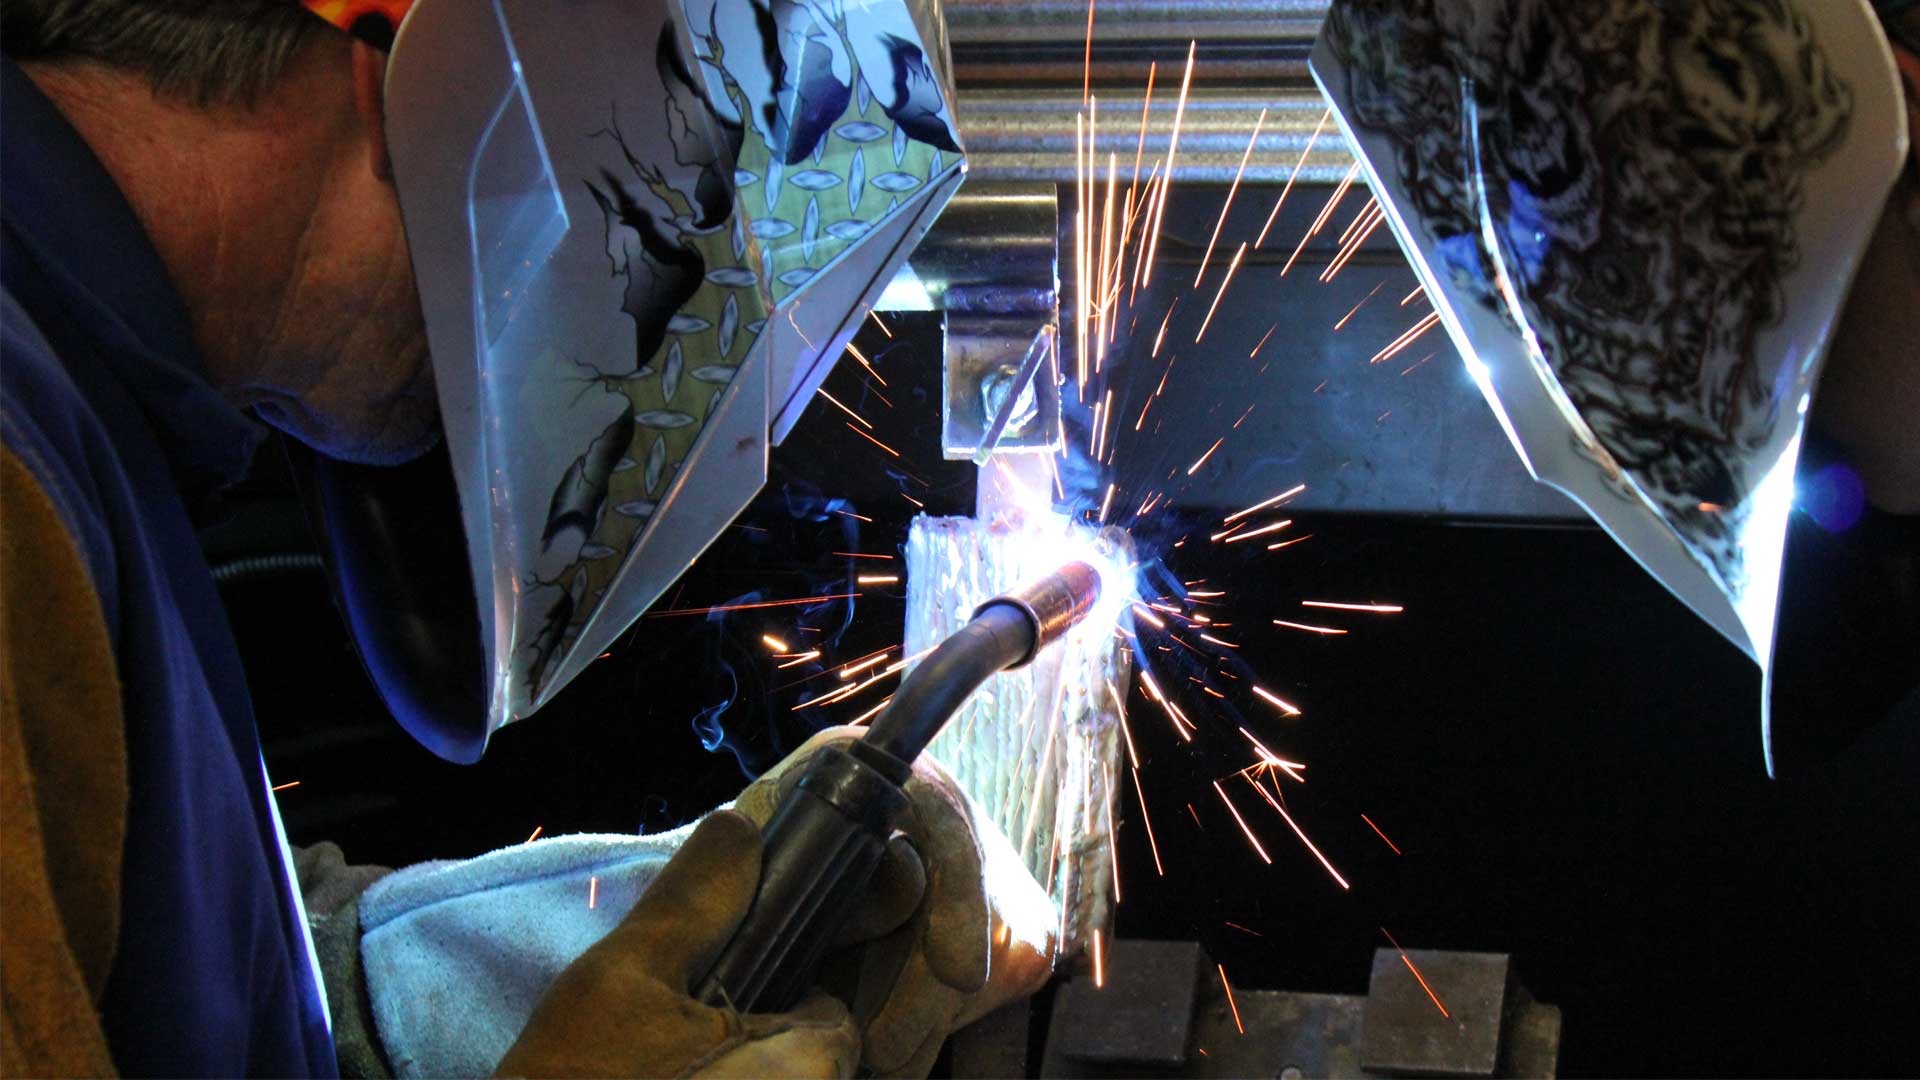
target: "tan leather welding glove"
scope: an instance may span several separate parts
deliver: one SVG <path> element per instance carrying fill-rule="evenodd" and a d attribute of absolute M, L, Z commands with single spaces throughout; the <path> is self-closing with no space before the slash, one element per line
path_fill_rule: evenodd
<path fill-rule="evenodd" d="M 859 1034 L 844 1004 L 818 991 L 790 1014 L 744 1015 L 703 1004 L 690 996 L 693 983 L 709 968 L 745 916 L 759 881 L 763 845 L 754 822 L 725 809 L 711 814 L 691 834 L 619 926 L 563 970 L 538 1003 L 520 1037 L 498 1066 L 497 1075 L 520 1077 L 575 1076 L 616 1077 L 850 1077 L 860 1054 Z"/>
<path fill-rule="evenodd" d="M 862 905 L 840 938 L 842 947 L 830 959 L 821 984 L 848 1003 L 862 1032 L 861 1063 L 877 1076 L 925 1078 L 949 1034 L 998 1007 L 1034 993 L 1050 975 L 1057 942 L 1056 909 L 1005 838 L 939 765 L 923 754 L 906 789 L 911 802 Z M 841 727 L 819 733 L 742 793 L 734 808 L 763 825 L 803 774 L 806 762 L 821 747 L 862 737 L 864 728 Z"/>

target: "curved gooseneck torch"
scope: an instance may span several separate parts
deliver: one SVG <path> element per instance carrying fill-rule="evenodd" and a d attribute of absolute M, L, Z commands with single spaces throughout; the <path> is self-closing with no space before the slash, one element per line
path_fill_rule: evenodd
<path fill-rule="evenodd" d="M 1073 562 L 1029 586 L 983 603 L 964 627 L 941 643 L 909 676 L 863 740 L 819 752 L 765 827 L 762 879 L 745 920 L 695 992 L 701 1000 L 747 1012 L 780 1012 L 795 1007 L 815 981 L 821 960 L 877 868 L 886 844 L 908 802 L 904 789 L 913 762 L 960 705 L 992 674 L 1026 665 L 1086 616 L 1100 595 L 1100 575 L 1087 563 Z"/>

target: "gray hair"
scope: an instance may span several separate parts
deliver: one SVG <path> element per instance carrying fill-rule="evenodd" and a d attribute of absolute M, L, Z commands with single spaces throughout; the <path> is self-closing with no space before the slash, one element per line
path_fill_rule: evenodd
<path fill-rule="evenodd" d="M 279 77 L 308 35 L 324 25 L 294 0 L 0 0 L 0 35 L 8 55 L 19 60 L 91 60 L 144 75 L 157 95 L 200 105 L 255 104 Z"/>

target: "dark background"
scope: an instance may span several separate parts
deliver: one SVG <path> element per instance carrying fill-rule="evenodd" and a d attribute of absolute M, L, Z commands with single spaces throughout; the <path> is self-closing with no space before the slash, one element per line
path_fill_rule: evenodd
<path fill-rule="evenodd" d="M 1756 668 L 1671 597 L 1599 531 L 1557 514 L 1511 517 L 1363 512 L 1322 504 L 1293 515 L 1313 540 L 1275 553 L 1172 540 L 1215 524 L 1245 493 L 1357 474 L 1350 499 L 1392 504 L 1377 488 L 1409 473 L 1389 455 L 1454 453 L 1452 490 L 1497 481 L 1499 432 L 1436 331 L 1433 360 L 1404 375 L 1363 361 L 1414 316 L 1382 310 L 1349 348 L 1324 329 L 1379 280 L 1391 306 L 1413 281 L 1388 249 L 1294 306 L 1249 264 L 1184 380 L 1170 383 L 1166 426 L 1120 442 L 1118 478 L 1133 505 L 1251 403 L 1270 427 L 1225 450 L 1139 532 L 1176 578 L 1225 589 L 1241 659 L 1306 715 L 1288 722 L 1245 695 L 1181 697 L 1203 734 L 1189 747 L 1136 695 L 1133 728 L 1166 877 L 1156 877 L 1133 795 L 1121 800 L 1119 936 L 1200 939 L 1240 987 L 1362 993 L 1383 926 L 1408 947 L 1509 951 L 1534 995 L 1564 1010 L 1564 1075 L 1911 1074 L 1915 1068 L 1915 855 L 1920 852 L 1920 706 L 1911 696 L 1896 716 L 1836 678 L 1774 781 L 1761 767 Z M 898 641 L 904 605 L 898 588 L 812 609 L 644 620 L 541 715 L 503 730 L 480 766 L 455 768 L 414 747 L 387 718 L 360 668 L 319 574 L 297 571 L 242 580 L 224 590 L 247 662 L 272 769 L 293 841 L 338 840 L 353 861 L 389 863 L 472 855 L 544 832 L 659 830 L 698 817 L 821 723 L 851 720 L 879 697 L 795 714 L 812 670 L 774 671 L 758 635 L 810 626 L 841 663 Z M 915 498 L 941 514 L 971 511 L 971 469 L 938 461 L 938 316 L 889 316 L 893 340 L 869 322 L 858 339 L 887 381 L 884 405 L 852 363 L 826 384 L 906 456 L 898 462 L 850 434 L 830 406 L 814 408 L 780 451 L 768 489 L 656 607 L 666 609 L 839 592 L 857 567 L 831 551 L 899 553 Z M 1274 817 L 1248 814 L 1275 862 L 1260 862 L 1207 785 L 1248 762 L 1236 723 L 1308 766 L 1306 786 L 1288 784 L 1289 808 L 1353 886 L 1342 892 Z M 305 545 L 276 457 L 269 452 L 214 552 Z M 1272 628 L 1305 598 L 1393 601 L 1404 615 L 1340 617 L 1353 633 L 1329 639 Z M 1187 221 L 1212 218 L 1176 198 L 1165 259 L 1194 265 Z M 1180 668 L 1144 641 L 1169 688 L 1188 674 L 1231 688 L 1214 663 Z M 1244 354 L 1275 320 L 1287 323 L 1264 372 Z M 1819 665 L 1844 673 L 1865 655 L 1837 643 Z M 1432 415 L 1399 435 L 1380 411 Z M 1115 396 L 1158 368 L 1132 359 Z M 1358 817 L 1364 812 L 1404 851 L 1396 857 Z"/>

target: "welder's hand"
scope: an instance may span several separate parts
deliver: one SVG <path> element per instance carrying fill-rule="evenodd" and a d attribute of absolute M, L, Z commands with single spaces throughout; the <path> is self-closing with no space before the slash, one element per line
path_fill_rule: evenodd
<path fill-rule="evenodd" d="M 1035 992 L 1048 978 L 1058 940 L 1050 901 L 1006 840 L 940 767 L 923 754 L 906 789 L 911 803 L 861 907 L 842 936 L 843 948 L 830 958 L 821 983 L 849 1003 L 862 1032 L 861 1062 L 878 1076 L 926 1077 L 947 1035 L 996 1008 Z M 846 727 L 823 730 L 742 793 L 734 808 L 763 826 L 805 772 L 804 764 L 820 747 L 861 737 L 864 729 Z"/>
<path fill-rule="evenodd" d="M 541 999 L 523 1031 L 496 1070 L 500 1076 L 850 1077 L 859 1055 L 860 1038 L 845 1006 L 818 991 L 793 1012 L 779 1015 L 743 1015 L 701 1004 L 690 995 L 691 986 L 709 968 L 745 916 L 759 880 L 763 849 L 757 827 L 743 815 L 723 810 L 713 813 L 695 829 L 619 926 L 563 970 Z"/>

